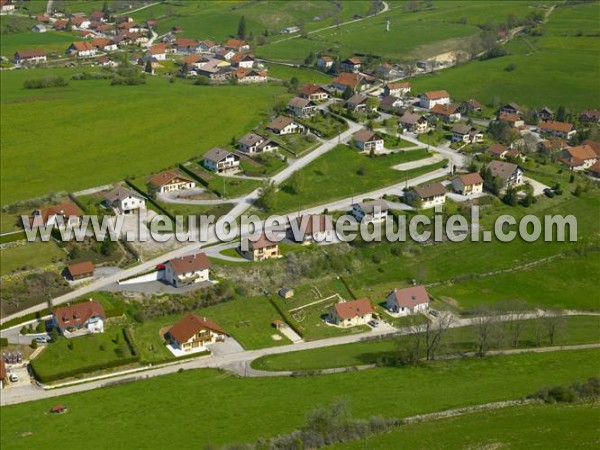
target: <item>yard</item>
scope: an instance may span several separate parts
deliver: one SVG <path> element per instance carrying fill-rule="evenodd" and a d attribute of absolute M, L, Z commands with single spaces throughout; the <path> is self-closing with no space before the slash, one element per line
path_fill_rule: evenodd
<path fill-rule="evenodd" d="M 180 80 L 172 84 L 162 77 L 149 77 L 146 84 L 135 86 L 111 86 L 108 80 L 70 81 L 68 87 L 32 91 L 21 88 L 25 79 L 42 77 L 51 74 L 69 78 L 72 74 L 84 70 L 79 69 L 41 69 L 33 71 L 5 71 L 0 74 L 2 99 L 0 117 L 2 121 L 3 167 L 1 177 L 4 205 L 58 191 L 72 191 L 118 181 L 128 177 L 143 176 L 197 156 L 213 147 L 229 142 L 232 136 L 239 136 L 251 130 L 272 105 L 274 96 L 283 90 L 278 86 L 195 86 Z M 189 133 L 189 121 L 184 119 L 194 110 L 195 133 Z M 35 134 L 23 131 L 29 129 L 31 116 L 38 117 Z M 39 135 L 44 135 L 44 158 L 39 158 Z M 198 103 L 210 104 L 212 108 L 198 108 Z M 64 160 L 69 160 L 69 171 L 64 170 Z M 164 113 L 165 101 L 169 104 L 168 114 Z M 200 142 L 198 133 L 204 134 Z"/>
<path fill-rule="evenodd" d="M 2 249 L 0 251 L 1 265 L 0 274 L 3 276 L 16 270 L 36 268 L 40 268 L 63 264 L 66 259 L 66 255 L 64 251 L 60 249 L 54 241 L 47 242 L 33 242 Z"/>
<path fill-rule="evenodd" d="M 301 123 L 318 132 L 321 138 L 325 139 L 329 139 L 342 133 L 348 129 L 348 125 L 345 120 L 339 121 L 330 115 L 315 114 L 309 118 L 301 120 Z"/>
<path fill-rule="evenodd" d="M 232 441 L 245 442 L 292 431 L 304 424 L 307 414 L 318 405 L 324 405 L 342 397 L 348 400 L 355 418 L 367 418 L 371 416 L 400 417 L 495 401 L 515 399 L 535 392 L 542 387 L 581 381 L 597 374 L 597 368 L 589 364 L 600 355 L 597 350 L 587 350 L 436 362 L 419 367 L 384 368 L 319 377 L 243 378 L 212 370 L 189 370 L 118 386 L 61 397 L 59 403 L 68 406 L 68 413 L 60 416 L 47 415 L 48 409 L 58 401 L 54 398 L 3 407 L 3 418 L 0 425 L 2 447 L 11 449 L 54 448 L 64 441 L 64 429 L 76 429 L 83 435 L 96 437 L 85 444 L 89 449 L 112 447 L 118 448 L 187 447 L 189 443 L 223 445 Z M 197 416 L 188 414 L 199 407 L 210 411 L 199 426 Z M 380 387 L 393 385 L 382 396 Z M 110 433 L 95 433 L 99 429 L 110 429 Z M 223 421 L 223 416 L 233 419 Z"/>

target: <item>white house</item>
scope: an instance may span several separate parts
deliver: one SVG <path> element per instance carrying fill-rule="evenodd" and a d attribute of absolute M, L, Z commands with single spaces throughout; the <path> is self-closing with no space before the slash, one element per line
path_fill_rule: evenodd
<path fill-rule="evenodd" d="M 343 328 L 367 324 L 373 317 L 374 310 L 368 298 L 362 298 L 357 300 L 341 302 L 334 305 L 329 308 L 329 312 L 327 317 L 327 321 L 332 324 Z"/>
<path fill-rule="evenodd" d="M 120 187 L 105 195 L 105 201 L 109 206 L 118 210 L 122 214 L 129 214 L 134 213 L 138 210 L 145 208 L 145 200 L 141 195 L 137 194 L 130 190 Z"/>
<path fill-rule="evenodd" d="M 77 332 L 77 335 L 86 334 L 104 333 L 104 327 L 105 313 L 100 303 L 90 300 L 91 301 L 76 304 L 69 306 L 59 307 L 54 310 L 53 315 L 53 323 L 57 330 L 66 337 L 72 337 L 73 333 Z"/>
<path fill-rule="evenodd" d="M 597 161 L 598 157 L 595 151 L 589 144 L 574 147 L 566 146 L 568 147 L 561 152 L 562 159 L 560 160 L 573 171 L 579 171 L 588 169 L 594 165 Z"/>
<path fill-rule="evenodd" d="M 424 108 L 430 109 L 437 104 L 442 105 L 446 105 L 450 104 L 450 97 L 446 90 L 440 90 L 438 91 L 433 91 L 427 92 L 422 95 L 420 99 L 420 106 Z"/>
<path fill-rule="evenodd" d="M 77 226 L 81 221 L 83 214 L 82 212 L 76 204 L 72 202 L 63 202 L 61 204 L 44 208 L 36 209 L 33 213 L 30 221 L 31 227 L 48 226 L 62 228 L 69 226 Z"/>
<path fill-rule="evenodd" d="M 460 175 L 453 179 L 452 182 L 453 190 L 457 193 L 463 195 L 471 195 L 483 192 L 483 185 L 484 181 L 478 172 Z"/>
<path fill-rule="evenodd" d="M 154 190 L 155 188 L 157 193 L 163 193 L 196 188 L 196 182 L 184 176 L 178 171 L 174 170 L 168 170 L 154 175 L 150 178 L 149 183 Z"/>
<path fill-rule="evenodd" d="M 390 293 L 386 299 L 386 308 L 392 313 L 400 315 L 406 315 L 418 313 L 418 312 L 427 310 L 429 306 L 429 296 L 424 286 L 420 285 L 401 289 L 396 288 Z"/>
<path fill-rule="evenodd" d="M 68 48 L 66 52 L 72 55 L 79 57 L 88 57 L 96 55 L 97 51 L 96 47 L 95 47 L 89 42 L 81 41 L 73 42 Z"/>
<path fill-rule="evenodd" d="M 183 318 L 169 329 L 167 336 L 172 347 L 184 352 L 195 351 L 203 351 L 208 350 L 206 345 L 224 340 L 226 334 L 221 327 L 211 320 L 204 317 L 200 317 L 192 313 L 190 313 Z"/>
<path fill-rule="evenodd" d="M 308 99 L 299 97 L 295 97 L 290 100 L 288 104 L 288 108 L 295 116 L 300 117 L 307 117 L 313 115 L 316 109 L 315 103 Z"/>
<path fill-rule="evenodd" d="M 420 201 L 420 209 L 426 209 L 445 204 L 447 191 L 445 187 L 440 182 L 422 187 L 416 187 L 407 193 L 407 200 L 413 205 L 416 201 Z"/>
<path fill-rule="evenodd" d="M 514 187 L 523 184 L 523 170 L 515 164 L 501 161 L 491 161 L 487 167 L 490 171 L 492 177 L 496 178 L 502 181 L 502 188 L 507 188 Z"/>
<path fill-rule="evenodd" d="M 267 125 L 267 129 L 278 135 L 283 135 L 287 134 L 300 133 L 304 131 L 305 127 L 297 122 L 293 119 L 289 117 L 285 116 L 279 116 Z"/>
<path fill-rule="evenodd" d="M 333 239 L 334 229 L 331 217 L 327 215 L 313 214 L 302 216 L 298 216 L 297 218 L 290 220 L 287 232 L 289 238 L 294 241 L 299 243 L 322 242 L 331 242 Z"/>
<path fill-rule="evenodd" d="M 362 66 L 362 62 L 356 57 L 350 57 L 340 63 L 340 70 L 344 72 L 348 72 L 355 73 L 359 72 Z"/>
<path fill-rule="evenodd" d="M 386 96 L 403 97 L 409 94 L 411 90 L 411 84 L 408 82 L 399 82 L 395 83 L 388 83 L 384 88 L 384 95 Z"/>
<path fill-rule="evenodd" d="M 245 153 L 251 154 L 274 151 L 278 149 L 279 145 L 275 142 L 269 139 L 255 133 L 248 133 L 238 140 L 238 146 L 239 150 Z"/>
<path fill-rule="evenodd" d="M 365 152 L 369 152 L 372 150 L 376 152 L 378 151 L 382 151 L 384 147 L 384 139 L 376 133 L 366 129 L 364 129 L 355 133 L 352 138 L 353 142 L 361 151 Z"/>
<path fill-rule="evenodd" d="M 21 65 L 25 63 L 34 64 L 47 61 L 47 51 L 40 49 L 34 49 L 30 50 L 26 50 L 18 51 L 14 54 L 13 61 L 16 65 Z"/>
<path fill-rule="evenodd" d="M 205 253 L 198 253 L 172 259 L 165 263 L 165 272 L 164 277 L 165 281 L 176 287 L 180 287 L 197 283 L 209 281 L 209 271 L 211 264 Z"/>
<path fill-rule="evenodd" d="M 559 122 L 550 120 L 548 121 L 543 121 L 538 124 L 538 129 L 540 133 L 547 133 L 560 138 L 567 140 L 574 136 L 577 132 L 573 124 L 571 123 Z"/>
<path fill-rule="evenodd" d="M 9 14 L 15 11 L 15 6 L 12 0 L 0 0 L 0 12 L 3 13 Z"/>
<path fill-rule="evenodd" d="M 426 118 L 422 115 L 407 111 L 399 118 L 399 122 L 406 130 L 420 134 L 427 132 L 429 128 L 429 123 Z"/>
<path fill-rule="evenodd" d="M 452 142 L 477 143 L 483 142 L 484 137 L 483 133 L 478 130 L 475 127 L 460 123 L 453 125 L 452 132 Z"/>
<path fill-rule="evenodd" d="M 378 200 L 356 203 L 352 206 L 351 214 L 352 214 L 358 222 L 369 223 L 379 223 L 386 220 L 388 213 L 389 207 L 386 201 L 382 199 L 376 199 Z"/>
<path fill-rule="evenodd" d="M 219 173 L 233 173 L 240 170 L 240 157 L 233 153 L 219 147 L 215 147 L 209 151 L 204 155 L 203 164 L 208 170 Z"/>
<path fill-rule="evenodd" d="M 317 67 L 326 70 L 330 69 L 333 65 L 334 61 L 331 57 L 327 56 L 322 56 L 317 59 Z"/>

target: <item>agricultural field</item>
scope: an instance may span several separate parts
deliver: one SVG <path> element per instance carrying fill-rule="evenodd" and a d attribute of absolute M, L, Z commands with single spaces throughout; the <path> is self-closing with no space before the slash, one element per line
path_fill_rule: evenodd
<path fill-rule="evenodd" d="M 300 370 L 318 370 L 341 367 L 356 366 L 366 364 L 376 364 L 385 360 L 393 360 L 399 353 L 399 348 L 404 344 L 397 339 L 385 338 L 381 340 L 369 341 L 275 355 L 265 356 L 253 361 L 251 366 L 256 369 L 273 371 Z M 565 320 L 562 330 L 555 345 L 576 345 L 600 342 L 600 335 L 598 331 L 600 324 L 600 316 L 568 316 Z M 444 343 L 439 354 L 452 354 L 476 351 L 476 339 L 477 331 L 475 327 L 462 327 L 449 330 L 444 337 Z M 518 348 L 536 347 L 536 329 L 535 321 L 526 321 Z M 543 329 L 543 336 L 539 346 L 551 345 Z M 381 318 L 387 321 L 390 317 L 384 313 Z M 497 345 L 491 348 L 496 349 Z"/>
<path fill-rule="evenodd" d="M 269 110 L 276 95 L 282 92 L 282 88 L 271 86 L 195 86 L 179 80 L 172 84 L 162 77 L 149 77 L 146 84 L 135 86 L 111 86 L 108 80 L 69 81 L 69 87 L 38 90 L 26 90 L 22 88 L 24 80 L 49 75 L 60 75 L 67 78 L 82 69 L 42 69 L 34 71 L 5 71 L 0 75 L 2 96 L 0 117 L 3 125 L 2 171 L 3 205 L 53 192 L 67 190 L 71 191 L 118 181 L 126 177 L 145 175 L 202 154 L 214 146 L 225 144 L 233 136 L 239 136 L 251 130 Z M 37 117 L 35 134 L 28 133 L 31 116 Z M 190 133 L 190 120 L 198 127 L 194 133 Z M 198 102 L 212 106 L 198 109 Z M 37 157 L 42 147 L 44 152 L 44 159 Z M 29 183 L 21 183 L 26 173 Z M 44 135 L 43 146 L 37 138 Z M 68 159 L 69 171 L 63 170 Z M 164 109 L 165 104 L 170 105 L 166 113 Z M 198 139 L 198 133 L 203 133 L 202 139 Z"/>
<path fill-rule="evenodd" d="M 269 71 L 269 76 L 272 77 L 287 81 L 294 77 L 298 79 L 301 84 L 307 83 L 328 84 L 332 82 L 333 78 L 330 76 L 313 69 L 290 67 L 285 65 L 275 64 L 267 64 Z"/>
<path fill-rule="evenodd" d="M 436 362 L 419 367 L 384 368 L 318 377 L 241 378 L 213 370 L 191 370 L 104 389 L 60 397 L 60 403 L 68 407 L 68 413 L 58 416 L 48 415 L 47 410 L 58 402 L 56 398 L 3 407 L 3 419 L 0 425 L 2 447 L 12 449 L 53 448 L 64 439 L 64 429 L 76 429 L 84 435 L 92 435 L 97 429 L 111 429 L 110 434 L 100 433 L 86 444 L 90 449 L 111 446 L 120 448 L 178 446 L 187 447 L 190 443 L 223 445 L 232 441 L 251 442 L 262 436 L 271 436 L 291 431 L 304 423 L 307 413 L 317 405 L 328 404 L 342 396 L 348 401 L 354 417 L 365 418 L 372 416 L 400 417 L 495 401 L 516 399 L 535 392 L 543 387 L 585 380 L 599 372 L 589 362 L 599 357 L 598 350 L 587 350 Z M 196 416 L 188 414 L 200 405 L 210 411 L 199 424 Z M 376 386 L 395 386 L 381 395 Z M 235 419 L 223 421 L 223 416 Z"/>
<path fill-rule="evenodd" d="M 393 431 L 363 440 L 330 446 L 332 450 L 350 450 L 377 449 L 386 450 L 394 447 L 400 442 L 407 448 L 421 448 L 445 450 L 471 448 L 554 448 L 587 449 L 595 447 L 597 441 L 598 423 L 600 419 L 600 408 L 595 404 L 579 404 L 575 405 L 532 405 L 515 407 L 494 411 L 479 412 L 458 417 L 441 419 L 428 422 L 401 426 Z"/>
<path fill-rule="evenodd" d="M 49 52 L 56 52 L 61 55 L 64 56 L 66 50 L 72 42 L 80 41 L 81 37 L 74 34 L 65 32 L 49 31 L 45 33 L 37 33 L 30 31 L 25 31 L 13 34 L 3 34 L 0 43 L 0 53 L 9 59 L 13 58 L 15 52 L 23 50 L 36 49 L 43 49 Z"/>
<path fill-rule="evenodd" d="M 257 55 L 261 57 L 295 63 L 301 63 L 310 52 L 316 53 L 321 52 L 340 55 L 342 59 L 354 54 L 375 55 L 387 60 L 405 61 L 435 56 L 449 51 L 470 48 L 470 42 L 480 31 L 477 25 L 487 22 L 489 17 L 505 18 L 509 11 L 517 17 L 521 18 L 542 7 L 541 3 L 530 1 L 526 2 L 506 1 L 501 2 L 485 1 L 478 2 L 460 1 L 435 1 L 432 8 L 410 13 L 405 12 L 406 3 L 389 2 L 391 9 L 383 14 L 350 24 L 310 34 L 307 38 L 302 38 L 268 44 L 257 49 Z M 390 19 L 390 31 L 386 33 L 386 22 Z"/>
<path fill-rule="evenodd" d="M 4 276 L 18 269 L 25 268 L 40 268 L 63 263 L 66 259 L 66 255 L 64 251 L 60 249 L 54 241 L 48 242 L 33 242 L 2 249 L 0 251 L 0 257 L 2 261 L 0 265 L 0 275 Z"/>
<path fill-rule="evenodd" d="M 592 3 L 570 7 L 559 6 L 550 16 L 542 36 L 526 36 L 518 37 L 505 46 L 509 55 L 484 61 L 475 61 L 430 75 L 416 77 L 410 80 L 415 93 L 438 89 L 446 89 L 455 100 L 462 100 L 474 97 L 484 104 L 496 104 L 512 101 L 533 108 L 545 105 L 555 110 L 560 105 L 578 111 L 600 107 L 600 87 L 588 73 L 597 73 L 600 56 L 599 36 L 600 27 L 594 18 L 600 14 L 600 3 Z M 510 65 L 514 65 L 514 70 L 505 70 Z"/>

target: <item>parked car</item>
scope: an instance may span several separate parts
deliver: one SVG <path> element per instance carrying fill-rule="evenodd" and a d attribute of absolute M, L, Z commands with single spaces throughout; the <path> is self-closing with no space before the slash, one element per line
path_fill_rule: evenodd
<path fill-rule="evenodd" d="M 49 342 L 49 338 L 42 336 L 38 336 L 40 337 L 36 337 L 35 339 L 38 344 L 45 344 Z"/>
<path fill-rule="evenodd" d="M 439 316 L 439 312 L 435 310 L 431 309 L 433 310 L 429 310 L 429 314 L 433 316 L 433 317 L 437 317 Z"/>
<path fill-rule="evenodd" d="M 9 376 L 10 383 L 11 382 L 18 382 L 19 380 L 18 375 L 14 373 L 11 373 Z"/>
<path fill-rule="evenodd" d="M 379 327 L 380 324 L 379 321 L 372 319 L 374 320 L 369 321 L 368 323 L 371 327 L 375 328 Z"/>
<path fill-rule="evenodd" d="M 545 188 L 543 191 L 546 196 L 550 198 L 556 197 L 554 196 L 556 195 L 555 193 L 552 189 L 548 188 Z"/>

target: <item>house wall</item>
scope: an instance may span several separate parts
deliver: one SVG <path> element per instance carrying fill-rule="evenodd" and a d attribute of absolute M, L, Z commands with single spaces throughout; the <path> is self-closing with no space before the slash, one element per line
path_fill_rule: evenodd
<path fill-rule="evenodd" d="M 350 319 L 342 320 L 337 314 L 333 306 L 330 310 L 328 318 L 329 322 L 344 328 L 362 325 L 367 324 L 372 318 L 372 313 L 368 313 L 362 316 L 356 316 Z"/>

